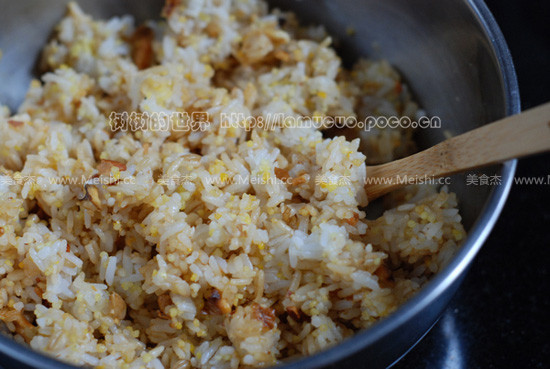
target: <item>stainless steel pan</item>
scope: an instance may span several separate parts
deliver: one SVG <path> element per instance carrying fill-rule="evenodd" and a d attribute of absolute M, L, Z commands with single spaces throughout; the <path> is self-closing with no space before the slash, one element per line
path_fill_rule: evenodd
<path fill-rule="evenodd" d="M 322 24 L 339 40 L 339 48 L 347 63 L 361 55 L 388 59 L 405 77 L 421 105 L 429 114 L 441 116 L 443 128 L 455 133 L 461 133 L 508 114 L 519 113 L 519 95 L 513 64 L 503 36 L 489 11 L 481 0 L 282 0 L 271 2 L 273 6 L 294 10 L 304 22 Z M 286 368 L 317 368 L 334 364 L 339 367 L 367 366 L 371 368 L 381 368 L 392 364 L 408 351 L 434 324 L 461 282 L 470 264 L 491 230 L 505 202 L 517 162 L 511 161 L 501 165 L 486 169 L 477 174 L 501 175 L 501 186 L 467 186 L 464 175 L 455 177 L 451 186 L 461 201 L 461 212 L 469 235 L 454 260 L 421 291 L 392 315 L 337 346 L 316 355 L 285 364 Z M 3 52 L 0 68 L 0 101 L 14 108 L 20 103 L 29 84 L 40 49 L 46 42 L 54 25 L 64 14 L 66 0 L 0 0 L 0 48 Z M 128 0 L 79 0 L 83 9 L 98 18 L 131 13 L 139 20 L 156 17 L 162 5 L 161 0 L 132 1 Z M 0 366 L 23 368 L 71 368 L 0 335 Z M 443 129 L 418 131 L 418 140 L 421 146 L 432 145 L 443 139 Z M 346 34 L 348 26 L 356 30 L 354 37 Z"/>

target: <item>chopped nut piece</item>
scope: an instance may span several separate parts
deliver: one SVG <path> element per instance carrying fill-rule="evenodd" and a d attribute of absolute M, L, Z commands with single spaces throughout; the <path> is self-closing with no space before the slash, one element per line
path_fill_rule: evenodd
<path fill-rule="evenodd" d="M 132 50 L 132 59 L 136 65 L 140 70 L 145 69 L 151 66 L 153 62 L 153 51 L 152 42 L 154 38 L 154 34 L 152 29 L 144 25 L 138 27 L 132 36 L 131 40 Z"/>
<path fill-rule="evenodd" d="M 292 180 L 292 184 L 293 186 L 297 186 L 299 185 L 307 182 L 307 174 L 303 174 L 293 179 Z"/>
<path fill-rule="evenodd" d="M 291 318 L 297 322 L 300 322 L 304 320 L 304 315 L 300 309 L 299 309 L 295 306 L 290 306 L 286 308 L 286 311 Z"/>
<path fill-rule="evenodd" d="M 343 220 L 352 226 L 355 226 L 357 223 L 359 218 L 359 214 L 358 213 L 354 213 L 352 217 Z"/>
<path fill-rule="evenodd" d="M 101 207 L 101 202 L 99 198 L 99 191 L 96 186 L 90 185 L 85 185 L 85 189 L 86 193 L 84 200 L 90 200 L 99 210 Z"/>
<path fill-rule="evenodd" d="M 34 291 L 41 299 L 43 296 L 43 292 L 41 288 L 37 286 L 34 287 Z"/>
<path fill-rule="evenodd" d="M 109 300 L 109 314 L 112 316 L 116 319 L 122 320 L 125 318 L 127 309 L 126 304 L 122 297 L 115 292 L 114 292 L 110 295 Z"/>
<path fill-rule="evenodd" d="M 210 296 L 205 299 L 205 303 L 204 307 L 207 313 L 214 314 L 218 314 L 221 312 L 218 307 L 217 304 L 219 300 L 221 297 L 220 292 L 216 289 L 215 289 L 211 292 Z"/>
<path fill-rule="evenodd" d="M 98 164 L 97 168 L 98 172 L 102 175 L 109 175 L 111 172 L 111 167 L 115 167 L 119 168 L 120 171 L 124 171 L 127 169 L 126 164 L 120 162 L 109 160 L 101 160 L 100 164 Z"/>
<path fill-rule="evenodd" d="M 257 303 L 254 303 L 252 306 L 256 319 L 260 320 L 263 324 L 265 328 L 270 329 L 274 328 L 276 324 L 276 319 L 274 309 L 264 307 Z"/>
<path fill-rule="evenodd" d="M 6 308 L 0 310 L 0 320 L 7 322 L 13 322 L 15 325 L 15 331 L 23 337 L 28 344 L 32 338 L 36 333 L 36 327 L 28 321 L 22 311 L 14 310 L 16 309 L 11 310 Z"/>
<path fill-rule="evenodd" d="M 215 288 L 207 299 L 206 297 L 205 305 L 205 309 L 207 313 L 214 314 L 221 314 L 225 315 L 230 313 L 232 309 L 231 306 L 225 298 L 221 297 L 220 291 Z"/>
<path fill-rule="evenodd" d="M 25 122 L 14 120 L 8 120 L 8 124 L 14 127 L 19 127 L 25 124 L 23 123 Z"/>
<path fill-rule="evenodd" d="M 172 305 L 173 303 L 171 298 L 169 294 L 164 294 L 159 296 L 158 296 L 157 300 L 159 307 L 160 310 L 164 311 L 166 307 Z"/>
<path fill-rule="evenodd" d="M 0 310 L 0 320 L 2 320 L 5 322 L 15 322 L 15 323 L 27 328 L 32 328 L 34 327 L 26 318 L 21 311 L 15 310 L 16 309 L 11 310 L 7 308 L 5 308 Z"/>
<path fill-rule="evenodd" d="M 164 294 L 159 296 L 158 295 L 157 301 L 159 308 L 158 316 L 162 319 L 170 319 L 170 318 L 166 313 L 166 307 L 167 307 L 174 304 L 169 294 Z"/>
<path fill-rule="evenodd" d="M 226 299 L 222 298 L 218 301 L 218 303 L 217 305 L 222 314 L 225 315 L 231 313 L 232 309 L 231 305 Z"/>
<path fill-rule="evenodd" d="M 291 178 L 289 174 L 285 169 L 280 169 L 282 168 L 275 167 L 274 170 L 274 172 L 277 178 L 282 180 L 285 181 L 289 178 Z"/>

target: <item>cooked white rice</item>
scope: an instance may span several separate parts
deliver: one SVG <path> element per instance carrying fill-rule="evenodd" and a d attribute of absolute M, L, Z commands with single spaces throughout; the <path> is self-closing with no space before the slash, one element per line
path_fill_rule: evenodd
<path fill-rule="evenodd" d="M 267 366 L 296 355 L 308 355 L 334 344 L 390 314 L 416 291 L 451 258 L 464 234 L 455 195 L 426 186 L 411 187 L 392 195 L 392 208 L 374 221 L 365 220 L 365 163 L 385 162 L 410 153 L 413 146 L 409 130 L 346 131 L 347 137 L 361 137 L 350 142 L 342 136 L 330 139 L 314 128 L 287 127 L 269 130 L 221 127 L 220 115 L 232 113 L 258 117 L 281 113 L 291 116 L 416 116 L 418 112 L 398 74 L 384 61 L 360 60 L 351 71 L 344 70 L 323 28 L 300 28 L 291 13 L 269 12 L 263 0 L 169 0 L 164 10 L 165 21 L 137 27 L 130 16 L 101 21 L 87 16 L 73 3 L 43 53 L 44 76 L 33 82 L 17 115 L 0 114 L 0 317 L 15 339 L 67 362 L 104 368 L 230 368 Z M 208 130 L 188 132 L 170 130 L 112 131 L 108 121 L 111 112 L 208 112 L 210 123 Z M 67 180 L 114 178 L 107 186 Z M 185 177 L 184 183 L 164 180 Z M 345 183 L 330 180 L 345 177 Z"/>

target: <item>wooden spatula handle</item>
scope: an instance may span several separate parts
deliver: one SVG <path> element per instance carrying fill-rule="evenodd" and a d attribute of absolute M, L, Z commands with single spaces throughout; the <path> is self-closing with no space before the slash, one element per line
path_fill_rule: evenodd
<path fill-rule="evenodd" d="M 508 117 L 447 140 L 426 150 L 405 158 L 381 165 L 367 167 L 367 182 L 365 186 L 369 199 L 373 199 L 402 186 L 403 179 L 407 178 L 412 181 L 416 178 L 434 178 L 448 175 L 517 158 L 550 150 L 550 102 L 526 111 L 520 114 Z"/>

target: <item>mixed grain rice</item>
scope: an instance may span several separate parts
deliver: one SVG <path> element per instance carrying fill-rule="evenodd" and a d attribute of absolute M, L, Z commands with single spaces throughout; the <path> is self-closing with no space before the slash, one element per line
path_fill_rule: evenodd
<path fill-rule="evenodd" d="M 464 234 L 454 194 L 427 186 L 412 186 L 386 198 L 390 209 L 373 221 L 365 218 L 365 164 L 389 161 L 410 153 L 414 146 L 408 129 L 347 130 L 344 136 L 329 138 L 316 128 L 278 128 L 272 131 L 220 127 L 220 113 L 259 116 L 282 113 L 292 116 L 417 116 L 420 112 L 397 74 L 385 61 L 361 60 L 345 71 L 322 27 L 301 28 L 292 14 L 269 10 L 262 0 L 168 0 L 163 12 L 164 20 L 137 26 L 129 15 L 104 21 L 92 19 L 73 3 L 43 53 L 44 76 L 33 82 L 16 116 L 3 107 L 0 120 L 0 320 L 14 339 L 62 360 L 102 368 L 229 368 L 270 366 L 286 358 L 311 354 L 334 344 L 390 314 L 416 291 L 451 258 Z M 151 130 L 128 132 L 110 130 L 109 117 L 111 112 L 207 112 L 211 123 L 208 130 L 191 132 Z M 106 177 L 117 179 L 107 185 L 64 184 L 50 179 Z M 184 184 L 159 181 L 167 176 L 188 176 Z M 265 179 L 261 184 L 230 181 L 236 177 Z M 347 178 L 346 183 L 315 180 L 319 178 Z"/>

